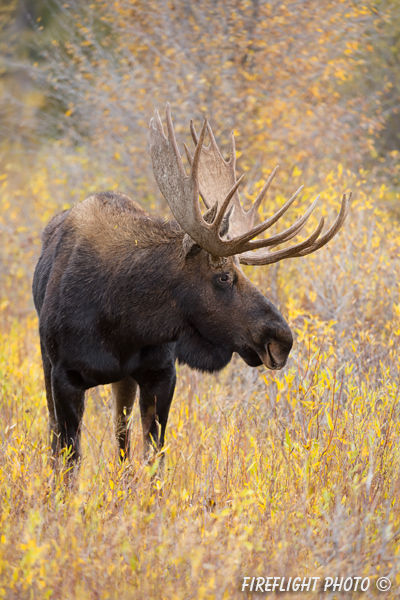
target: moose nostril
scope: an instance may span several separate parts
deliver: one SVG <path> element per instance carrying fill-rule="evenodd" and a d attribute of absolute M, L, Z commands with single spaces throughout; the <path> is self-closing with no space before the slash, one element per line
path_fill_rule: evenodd
<path fill-rule="evenodd" d="M 271 347 L 272 345 L 270 342 L 267 346 L 268 353 L 270 358 L 271 366 L 272 369 L 275 369 L 277 365 L 277 363 L 273 355 Z"/>
<path fill-rule="evenodd" d="M 291 349 L 291 345 L 274 340 L 267 344 L 267 350 L 272 364 L 272 368 L 281 369 L 286 363 Z"/>

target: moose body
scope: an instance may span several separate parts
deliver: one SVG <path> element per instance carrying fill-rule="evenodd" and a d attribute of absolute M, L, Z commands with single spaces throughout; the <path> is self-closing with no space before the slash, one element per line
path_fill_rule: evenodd
<path fill-rule="evenodd" d="M 121 194 L 109 192 L 93 196 L 53 219 L 43 233 L 43 251 L 36 269 L 33 286 L 35 305 L 39 315 L 41 343 L 51 429 L 59 433 L 63 445 L 70 445 L 79 455 L 79 428 L 84 408 L 84 390 L 99 385 L 113 383 L 114 415 L 121 449 L 128 453 L 127 422 L 134 401 L 137 384 L 140 389 L 140 406 L 146 444 L 150 436 L 161 445 L 175 386 L 175 359 L 204 371 L 218 371 L 230 361 L 233 352 L 237 352 L 252 366 L 261 365 L 263 360 L 271 367 L 282 368 L 293 344 L 289 327 L 278 311 L 244 275 L 233 257 L 223 268 L 210 267 L 206 252 L 196 245 L 186 256 L 182 249 L 184 233 L 176 223 L 153 218 L 135 202 Z M 156 419 L 161 426 L 161 439 L 158 439 Z"/>
<path fill-rule="evenodd" d="M 205 121 L 200 138 L 192 131 L 196 146 L 190 177 L 183 173 L 169 113 L 167 108 L 168 140 L 164 136 L 159 118 L 151 130 L 153 169 L 160 188 L 169 203 L 177 221 L 165 221 L 151 216 L 138 204 L 123 194 L 110 192 L 94 195 L 54 218 L 44 231 L 42 252 L 34 275 L 33 294 L 39 318 L 39 329 L 53 449 L 71 447 L 74 460 L 80 456 L 80 431 L 84 408 L 85 390 L 98 385 L 112 383 L 115 431 L 119 447 L 125 456 L 129 454 L 129 418 L 139 386 L 139 401 L 146 452 L 152 442 L 161 448 L 176 382 L 175 360 L 200 370 L 212 372 L 222 369 L 236 352 L 250 365 L 278 369 L 284 367 L 293 343 L 291 331 L 281 314 L 256 288 L 243 273 L 239 263 L 251 264 L 252 257 L 264 264 L 287 257 L 288 249 L 262 255 L 264 250 L 249 252 L 257 242 L 248 241 L 260 232 L 260 225 L 245 235 L 225 212 L 232 201 L 238 212 L 237 182 L 232 159 L 229 163 L 209 153 L 217 148 L 211 130 Z M 220 160 L 230 169 L 228 181 L 219 190 L 217 178 L 214 183 L 219 197 L 203 218 L 196 207 L 197 223 L 191 222 L 191 211 L 199 199 L 199 190 L 205 202 L 210 193 L 204 174 L 215 168 L 222 170 L 214 160 Z M 289 256 L 297 256 L 316 250 L 316 240 L 322 229 L 321 224 L 316 233 L 293 249 Z M 277 235 L 276 244 L 291 238 L 302 226 L 301 218 L 286 233 Z M 188 212 L 173 204 L 178 197 L 193 195 Z M 212 143 L 208 148 L 202 145 L 207 126 Z M 337 232 L 331 229 L 321 240 L 325 244 Z M 347 210 L 343 201 L 340 219 L 344 220 Z M 202 161 L 210 159 L 207 169 L 201 170 Z"/>

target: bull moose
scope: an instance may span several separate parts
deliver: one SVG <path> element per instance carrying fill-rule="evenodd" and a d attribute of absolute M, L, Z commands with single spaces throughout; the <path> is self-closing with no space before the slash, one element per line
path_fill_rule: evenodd
<path fill-rule="evenodd" d="M 191 132 L 195 145 L 193 156 L 184 145 L 191 170 L 187 176 L 176 140 L 168 103 L 166 110 L 167 137 L 157 110 L 150 122 L 150 150 L 155 179 L 176 220 L 168 221 L 152 216 L 137 203 L 122 193 L 104 192 L 92 196 L 54 217 L 44 230 L 42 251 L 33 278 L 34 301 L 39 317 L 39 330 L 53 452 L 69 447 L 73 460 L 80 457 L 80 426 L 84 411 L 85 389 L 112 383 L 114 427 L 121 455 L 129 455 L 129 419 L 138 386 L 145 450 L 153 443 L 162 449 L 167 421 L 176 381 L 175 360 L 202 371 L 215 372 L 227 365 L 235 351 L 250 367 L 264 365 L 269 369 L 281 369 L 286 363 L 293 341 L 291 330 L 277 308 L 259 292 L 241 270 L 240 265 L 267 265 L 287 258 L 307 255 L 328 243 L 340 229 L 348 213 L 351 195 L 343 197 L 340 211 L 332 226 L 321 236 L 324 220 L 306 240 L 284 249 L 270 251 L 276 246 L 293 238 L 304 227 L 320 196 L 289 229 L 265 239 L 254 239 L 278 221 L 299 195 L 301 188 L 272 216 L 255 226 L 257 211 L 276 173 L 274 169 L 248 212 L 243 211 L 238 192 L 242 177 L 236 178 L 236 159 L 233 131 L 230 140 L 230 160 L 223 160 L 206 117 L 199 136 L 191 121 Z M 200 194 L 207 210 L 202 215 L 199 199 Z M 209 146 L 202 145 L 208 131 Z"/>

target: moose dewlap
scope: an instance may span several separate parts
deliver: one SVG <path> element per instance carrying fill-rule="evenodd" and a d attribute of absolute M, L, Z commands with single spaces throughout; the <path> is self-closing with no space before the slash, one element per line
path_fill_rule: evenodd
<path fill-rule="evenodd" d="M 119 446 L 125 456 L 129 454 L 128 420 L 138 388 L 145 449 L 152 441 L 162 447 L 176 379 L 175 360 L 204 371 L 218 371 L 228 364 L 235 351 L 253 368 L 263 364 L 270 369 L 281 369 L 286 363 L 293 341 L 290 328 L 275 306 L 259 292 L 241 270 L 240 264 L 266 265 L 287 258 L 309 254 L 329 242 L 342 226 L 349 208 L 350 197 L 343 196 L 340 214 L 322 237 L 323 219 L 309 239 L 283 249 L 270 251 L 276 246 L 291 239 L 303 228 L 318 200 L 289 229 L 266 239 L 254 239 L 276 222 L 291 205 L 300 192 L 301 187 L 277 213 L 259 225 L 255 225 L 257 211 L 275 175 L 275 168 L 249 212 L 243 212 L 238 192 L 240 180 L 236 178 L 234 139 L 231 135 L 230 161 L 226 162 L 220 153 L 207 118 L 198 137 L 191 122 L 191 131 L 195 146 L 193 156 L 185 146 L 191 170 L 187 176 L 178 148 L 168 105 L 166 106 L 167 138 L 157 111 L 150 123 L 150 149 L 155 179 L 176 220 L 169 222 L 153 217 L 127 196 L 113 192 L 99 193 L 54 217 L 44 231 L 42 252 L 34 274 L 33 295 L 39 318 L 39 330 L 53 451 L 70 447 L 73 459 L 80 457 L 80 424 L 83 417 L 85 390 L 98 385 L 112 383 L 115 432 Z M 201 215 L 199 194 L 208 210 Z M 202 144 L 207 131 L 210 139 L 209 147 Z"/>

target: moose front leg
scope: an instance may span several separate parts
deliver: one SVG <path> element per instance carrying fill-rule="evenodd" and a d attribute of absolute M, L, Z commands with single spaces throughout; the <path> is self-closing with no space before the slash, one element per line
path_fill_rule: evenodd
<path fill-rule="evenodd" d="M 57 434 L 58 430 L 53 400 L 51 374 L 52 376 L 52 365 L 43 345 L 41 343 L 41 348 L 42 360 L 45 384 L 46 397 L 48 409 L 48 429 L 49 441 L 52 447 L 53 453 L 54 455 L 57 449 L 58 436 Z"/>
<path fill-rule="evenodd" d="M 166 368 L 157 371 L 149 370 L 135 377 L 139 384 L 140 388 L 140 397 L 139 402 L 143 432 L 144 450 L 144 456 L 147 459 L 153 446 L 157 451 L 161 450 L 164 444 L 165 431 L 176 382 L 176 373 L 174 363 Z"/>
<path fill-rule="evenodd" d="M 117 441 L 119 448 L 119 455 L 123 457 L 128 457 L 130 453 L 130 433 L 129 418 L 131 414 L 135 399 L 137 388 L 137 383 L 132 377 L 128 376 L 122 380 L 112 384 L 113 404 L 113 412 L 114 428 Z"/>
<path fill-rule="evenodd" d="M 84 403 L 85 391 L 81 388 L 79 389 L 71 380 L 77 374 L 66 371 L 52 368 L 51 376 L 52 392 L 57 428 L 57 441 L 53 445 L 53 450 L 56 455 L 65 448 L 71 449 L 71 454 L 68 455 L 68 459 L 75 463 L 81 456 L 81 447 L 80 443 L 81 431 L 81 423 L 84 411 Z"/>

